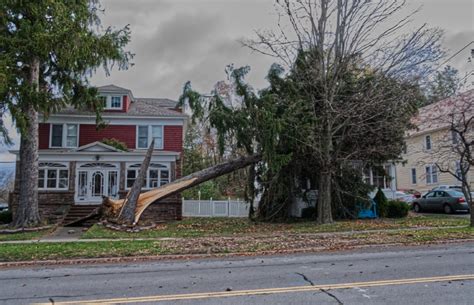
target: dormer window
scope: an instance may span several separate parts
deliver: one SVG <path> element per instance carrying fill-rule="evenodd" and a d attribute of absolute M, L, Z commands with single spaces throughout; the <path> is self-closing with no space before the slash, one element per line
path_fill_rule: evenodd
<path fill-rule="evenodd" d="M 104 109 L 107 110 L 121 110 L 122 108 L 122 96 L 102 96 L 101 99 L 103 100 L 104 104 Z"/>

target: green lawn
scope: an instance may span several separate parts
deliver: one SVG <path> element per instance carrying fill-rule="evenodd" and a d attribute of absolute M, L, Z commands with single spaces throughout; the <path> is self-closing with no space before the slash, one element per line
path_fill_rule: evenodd
<path fill-rule="evenodd" d="M 118 232 L 96 225 L 86 232 L 83 238 L 147 238 L 172 237 L 181 239 L 118 241 L 101 241 L 57 243 L 0 244 L 0 261 L 13 261 L 88 258 L 144 256 L 151 256 L 167 254 L 213 254 L 236 253 L 278 253 L 288 251 L 318 251 L 322 249 L 339 250 L 361 245 L 375 245 L 399 243 L 406 244 L 417 244 L 457 240 L 474 239 L 474 229 L 468 227 L 469 219 L 442 215 L 425 216 L 412 214 L 404 219 L 388 219 L 341 221 L 329 225 L 319 226 L 309 221 L 300 221 L 286 224 L 258 223 L 251 222 L 246 219 L 226 218 L 194 218 L 160 225 L 157 229 L 134 233 Z M 46 231 L 0 235 L 0 240 L 21 240 L 37 238 L 50 232 Z M 322 232 L 342 232 L 336 235 L 310 235 Z M 351 233 L 349 231 L 364 231 L 366 230 L 382 230 L 377 232 Z M 401 231 L 382 231 L 386 229 L 409 229 Z M 417 230 L 421 227 L 433 227 L 428 230 Z"/>
<path fill-rule="evenodd" d="M 277 223 L 258 223 L 252 222 L 246 219 L 236 218 L 191 218 L 180 221 L 160 225 L 157 229 L 144 231 L 137 233 L 120 232 L 108 229 L 99 225 L 95 225 L 81 237 L 85 239 L 106 238 L 146 238 L 179 237 L 179 238 L 194 237 L 257 235 L 275 233 L 309 233 L 376 230 L 408 228 L 431 227 L 467 226 L 470 219 L 464 218 L 441 215 L 426 216 L 422 215 L 411 215 L 403 219 L 350 220 L 348 221 L 339 221 L 332 224 L 319 226 L 311 221 L 301 221 L 283 224 Z"/>
<path fill-rule="evenodd" d="M 185 238 L 178 241 L 174 240 L 164 240 L 158 241 L 146 240 L 124 241 L 103 241 L 56 243 L 6 244 L 0 245 L 0 262 L 17 261 L 62 259 L 85 258 L 149 256 L 154 256 L 166 254 L 179 254 L 183 255 L 198 254 L 254 253 L 281 253 L 285 251 L 295 252 L 304 251 L 339 250 L 364 245 L 377 245 L 398 243 L 414 245 L 426 243 L 441 242 L 452 240 L 474 239 L 474 229 L 467 227 L 460 228 L 443 228 L 428 230 L 421 230 L 411 229 L 406 231 L 332 235 L 327 236 L 292 233 L 277 235 L 258 236 L 246 235 L 227 237 L 201 237 Z"/>
<path fill-rule="evenodd" d="M 106 241 L 102 242 L 92 242 L 48 243 L 16 244 L 4 244 L 0 246 L 0 261 L 16 261 L 39 260 L 69 259 L 72 258 L 89 258 L 112 257 L 141 256 L 139 255 L 157 255 L 162 254 L 162 250 L 159 246 L 159 242 L 149 241 L 136 241 L 132 242 L 116 241 Z"/>

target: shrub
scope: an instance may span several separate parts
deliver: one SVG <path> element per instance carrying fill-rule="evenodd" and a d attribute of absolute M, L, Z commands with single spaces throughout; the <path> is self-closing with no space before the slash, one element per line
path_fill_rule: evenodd
<path fill-rule="evenodd" d="M 12 212 L 10 211 L 4 211 L 0 212 L 0 223 L 7 224 L 11 222 L 12 220 Z"/>
<path fill-rule="evenodd" d="M 304 219 L 312 219 L 316 218 L 316 208 L 314 207 L 307 207 L 303 209 L 302 208 L 302 212 L 301 217 Z"/>
<path fill-rule="evenodd" d="M 409 205 L 404 202 L 395 200 L 390 200 L 392 201 L 388 201 L 387 208 L 387 213 L 386 217 L 391 218 L 402 218 L 407 216 L 410 208 Z"/>
<path fill-rule="evenodd" d="M 101 142 L 107 145 L 111 146 L 115 148 L 123 151 L 127 151 L 128 149 L 127 145 L 125 143 L 118 140 L 114 138 L 110 138 L 110 139 L 105 138 L 101 140 Z"/>
<path fill-rule="evenodd" d="M 377 207 L 377 215 L 380 217 L 387 217 L 388 211 L 388 201 L 383 191 L 379 188 L 374 198 L 375 203 L 376 201 Z"/>

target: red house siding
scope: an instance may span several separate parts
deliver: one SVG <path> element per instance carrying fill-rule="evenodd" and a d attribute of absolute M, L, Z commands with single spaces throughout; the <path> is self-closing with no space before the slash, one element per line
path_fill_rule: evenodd
<path fill-rule="evenodd" d="M 130 104 L 130 100 L 128 96 L 126 95 L 124 95 L 123 98 L 123 112 L 128 112 Z"/>
<path fill-rule="evenodd" d="M 79 130 L 79 146 L 83 146 L 96 141 L 100 141 L 105 138 L 114 138 L 126 144 L 129 149 L 134 149 L 136 144 L 136 127 L 133 125 L 110 125 L 104 129 L 97 131 L 96 129 L 96 125 L 92 124 L 81 124 Z"/>
<path fill-rule="evenodd" d="M 183 127 L 181 126 L 166 126 L 165 124 L 164 129 L 164 149 L 165 151 L 169 151 L 182 152 L 183 148 Z"/>
<path fill-rule="evenodd" d="M 39 130 L 38 134 L 39 138 L 39 149 L 48 149 L 49 147 L 50 128 L 50 124 L 46 123 L 40 123 L 39 126 Z"/>

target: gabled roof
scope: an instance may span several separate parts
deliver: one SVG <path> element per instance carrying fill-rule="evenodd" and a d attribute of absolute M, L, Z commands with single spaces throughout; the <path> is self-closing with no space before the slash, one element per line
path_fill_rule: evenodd
<path fill-rule="evenodd" d="M 137 101 L 140 101 L 144 103 L 148 103 L 155 104 L 161 107 L 172 108 L 177 108 L 178 102 L 170 99 L 164 98 L 136 98 Z"/>
<path fill-rule="evenodd" d="M 92 152 L 90 151 L 97 152 L 123 152 L 123 151 L 111 146 L 101 142 L 97 141 L 82 146 L 77 148 L 76 151 L 85 151 Z"/>
<path fill-rule="evenodd" d="M 126 117 L 130 116 L 137 117 L 159 117 L 182 118 L 188 117 L 180 111 L 177 106 L 178 105 L 177 101 L 165 98 L 134 98 L 130 89 L 124 88 L 111 84 L 98 87 L 99 93 L 106 93 L 129 94 L 131 102 L 127 112 L 120 112 L 116 111 L 112 112 L 104 111 L 102 116 L 105 118 L 113 116 L 116 117 Z M 69 106 L 64 108 L 56 114 L 61 115 L 74 115 L 95 116 L 94 112 L 87 109 L 77 109 L 71 106 Z"/>
<path fill-rule="evenodd" d="M 188 117 L 179 110 L 180 109 L 175 108 L 176 102 L 166 99 L 137 99 L 131 103 L 129 107 L 128 112 L 110 112 L 104 111 L 101 115 L 105 118 L 112 116 L 115 117 L 158 117 L 181 118 L 186 118 Z M 68 106 L 56 114 L 59 115 L 79 115 L 90 116 L 94 117 L 95 113 L 91 111 L 83 109 L 77 109 L 71 106 Z M 173 107 L 161 106 L 166 104 L 173 105 Z"/>
<path fill-rule="evenodd" d="M 110 85 L 101 86 L 97 87 L 99 93 L 117 93 L 130 95 L 129 96 L 132 101 L 134 98 L 131 90 L 126 88 L 120 87 L 113 84 L 108 84 Z"/>
<path fill-rule="evenodd" d="M 413 135 L 420 134 L 449 127 L 452 120 L 462 114 L 466 114 L 474 115 L 474 89 L 472 89 L 455 96 L 447 98 L 426 106 L 419 109 L 418 113 L 419 114 L 412 119 L 412 124 L 416 125 L 416 130 L 412 130 L 408 135 Z"/>
<path fill-rule="evenodd" d="M 123 92 L 125 91 L 128 92 L 132 90 L 128 89 L 111 84 L 107 85 L 97 87 L 97 88 L 99 91 L 114 92 Z"/>

